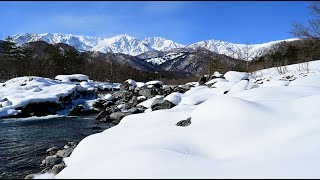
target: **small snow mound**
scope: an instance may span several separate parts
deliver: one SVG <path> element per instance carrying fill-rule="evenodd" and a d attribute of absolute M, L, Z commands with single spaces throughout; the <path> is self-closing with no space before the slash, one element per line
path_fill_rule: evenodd
<path fill-rule="evenodd" d="M 222 77 L 224 75 L 222 74 L 217 71 L 215 71 L 213 75 L 213 76 L 218 77 Z"/>
<path fill-rule="evenodd" d="M 181 93 L 176 92 L 172 93 L 165 97 L 164 100 L 166 100 L 176 105 L 178 105 L 181 101 L 181 96 L 183 96 L 183 94 Z"/>
<path fill-rule="evenodd" d="M 138 88 L 145 87 L 147 85 L 143 82 L 136 82 L 136 84 Z"/>
<path fill-rule="evenodd" d="M 150 81 L 145 84 L 149 85 L 153 85 L 158 84 L 159 85 L 163 85 L 163 82 L 162 81 L 154 80 L 155 81 Z"/>
<path fill-rule="evenodd" d="M 109 101 L 111 101 L 115 98 L 110 94 L 107 94 L 102 98 Z"/>
<path fill-rule="evenodd" d="M 236 84 L 232 86 L 228 93 L 235 93 L 240 92 L 246 90 L 247 86 L 248 86 L 249 82 L 248 80 L 242 80 L 236 83 Z"/>
<path fill-rule="evenodd" d="M 89 79 L 90 78 L 86 75 L 80 74 L 74 74 L 70 75 L 59 75 L 54 78 L 63 82 L 67 82 L 82 81 L 88 81 Z"/>
<path fill-rule="evenodd" d="M 132 86 L 137 87 L 137 83 L 133 80 L 131 79 L 129 79 L 125 81 L 127 83 Z"/>
<path fill-rule="evenodd" d="M 233 82 L 237 82 L 242 80 L 249 79 L 250 75 L 250 74 L 243 72 L 232 71 L 228 71 L 224 76 L 226 80 Z"/>
<path fill-rule="evenodd" d="M 207 85 L 211 85 L 217 82 L 226 82 L 228 81 L 222 78 L 216 78 L 214 79 L 213 79 L 205 83 Z"/>

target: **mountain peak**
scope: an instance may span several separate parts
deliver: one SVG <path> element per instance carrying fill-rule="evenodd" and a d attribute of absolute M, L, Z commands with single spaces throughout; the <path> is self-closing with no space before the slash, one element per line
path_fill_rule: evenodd
<path fill-rule="evenodd" d="M 98 51 L 104 53 L 108 52 L 119 53 L 127 54 L 135 56 L 146 52 L 154 50 L 161 51 L 167 51 L 178 48 L 187 48 L 194 49 L 200 47 L 205 48 L 215 53 L 222 54 L 236 58 L 250 60 L 239 55 L 240 54 L 245 54 L 244 50 L 248 47 L 250 47 L 249 53 L 251 58 L 263 55 L 264 52 L 269 49 L 275 44 L 283 41 L 287 41 L 298 40 L 296 39 L 290 39 L 270 42 L 266 43 L 246 45 L 247 44 L 236 44 L 224 41 L 214 39 L 202 41 L 189 45 L 184 45 L 162 37 L 149 37 L 142 40 L 131 36 L 127 34 L 123 34 L 119 35 L 109 38 L 105 38 L 58 33 L 50 33 L 34 34 L 27 33 L 23 34 L 17 34 L 12 36 L 13 40 L 17 45 L 21 45 L 29 42 L 40 41 L 44 41 L 51 44 L 60 43 L 64 43 L 74 47 L 80 51 Z"/>

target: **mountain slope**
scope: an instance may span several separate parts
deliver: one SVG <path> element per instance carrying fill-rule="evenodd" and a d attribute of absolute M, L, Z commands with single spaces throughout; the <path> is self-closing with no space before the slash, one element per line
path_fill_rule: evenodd
<path fill-rule="evenodd" d="M 55 34 L 45 33 L 43 34 L 18 34 L 11 37 L 13 42 L 14 42 L 18 45 L 22 45 L 26 43 L 37 41 L 44 41 L 51 44 L 62 43 L 67 44 L 74 47 L 79 51 L 96 51 L 104 53 L 110 52 L 115 53 L 121 53 L 135 56 L 142 53 L 153 50 L 165 50 L 177 47 L 181 47 L 182 45 L 166 39 L 158 37 L 154 38 L 148 38 L 143 41 L 125 34 L 109 38 L 101 38 L 97 37 L 83 36 L 67 34 Z"/>
<path fill-rule="evenodd" d="M 189 45 L 186 47 L 192 48 L 196 48 L 200 47 L 205 48 L 213 52 L 220 54 L 222 54 L 235 58 L 249 61 L 256 57 L 259 57 L 263 55 L 269 51 L 273 46 L 274 45 L 284 41 L 292 41 L 299 40 L 296 38 L 292 38 L 294 39 L 289 39 L 276 41 L 272 41 L 267 43 L 257 44 L 236 44 L 223 41 L 216 40 L 212 40 L 202 41 Z"/>
<path fill-rule="evenodd" d="M 236 44 L 224 41 L 214 40 L 201 41 L 190 45 L 183 45 L 176 42 L 159 37 L 150 37 L 143 40 L 138 39 L 125 34 L 109 38 L 105 38 L 75 35 L 69 34 L 55 34 L 46 33 L 42 34 L 19 34 L 12 36 L 12 41 L 20 45 L 30 42 L 39 41 L 45 41 L 51 44 L 64 43 L 74 47 L 79 51 L 96 51 L 104 53 L 108 52 L 128 54 L 134 56 L 150 51 L 167 51 L 178 48 L 188 48 L 195 49 L 200 47 L 205 48 L 217 54 L 223 54 L 234 58 L 246 60 L 251 60 L 255 57 L 259 57 L 263 55 L 275 44 L 285 41 L 293 41 L 298 39 L 290 39 L 258 44 L 247 45 L 243 44 Z M 159 61 L 157 63 L 163 63 L 166 61 Z"/>

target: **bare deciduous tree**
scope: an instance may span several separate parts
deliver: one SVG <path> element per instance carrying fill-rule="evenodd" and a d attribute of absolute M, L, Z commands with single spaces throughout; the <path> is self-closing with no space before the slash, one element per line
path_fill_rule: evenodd
<path fill-rule="evenodd" d="M 296 36 L 304 38 L 316 39 L 320 39 L 320 2 L 318 1 L 313 1 L 309 7 L 314 17 L 313 19 L 308 20 L 308 25 L 306 26 L 300 23 L 294 22 L 293 24 L 293 28 L 291 32 L 293 34 Z"/>

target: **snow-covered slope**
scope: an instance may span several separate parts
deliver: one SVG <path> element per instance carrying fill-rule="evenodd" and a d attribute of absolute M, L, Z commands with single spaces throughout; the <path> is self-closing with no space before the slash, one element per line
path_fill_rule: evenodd
<path fill-rule="evenodd" d="M 278 84 L 272 87 L 251 86 L 252 81 L 246 81 L 247 73 L 231 72 L 224 75 L 226 79 L 220 82 L 221 87 L 210 88 L 206 86 L 199 86 L 192 88 L 184 94 L 177 93 L 169 95 L 166 99 L 177 99 L 175 108 L 165 110 L 161 110 L 127 116 L 116 126 L 103 132 L 89 136 L 82 140 L 69 158 L 65 158 L 66 166 L 55 178 L 211 178 L 320 178 L 319 168 L 320 130 L 319 112 L 320 92 L 320 70 L 319 62 L 310 62 L 309 72 L 301 70 L 296 74 L 298 78 L 286 84 Z M 177 122 L 191 118 L 191 123 L 185 127 L 177 126 Z M 226 94 L 222 93 L 227 87 L 231 90 Z M 305 77 L 297 75 L 304 72 Z"/>
<path fill-rule="evenodd" d="M 152 38 L 146 38 L 143 42 L 143 43 L 152 48 L 159 51 L 165 51 L 170 50 L 174 48 L 181 48 L 185 46 L 183 45 L 178 43 L 171 40 L 168 40 L 164 38 L 160 37 L 154 37 Z"/>
<path fill-rule="evenodd" d="M 109 38 L 105 38 L 85 36 L 66 34 L 57 34 L 45 33 L 43 34 L 19 34 L 12 36 L 13 41 L 19 45 L 30 42 L 42 40 L 51 43 L 64 43 L 70 45 L 74 47 L 80 51 L 97 51 L 105 53 L 105 52 L 122 53 L 131 55 L 135 56 L 149 51 L 168 51 L 177 48 L 190 48 L 192 49 L 200 47 L 206 48 L 211 51 L 219 54 L 223 54 L 235 58 L 247 60 L 251 60 L 253 57 L 257 57 L 262 55 L 275 44 L 284 41 L 292 41 L 298 39 L 291 39 L 268 42 L 269 43 L 247 45 L 243 44 L 236 44 L 223 41 L 216 40 L 212 40 L 202 41 L 189 45 L 183 45 L 176 42 L 159 37 L 150 37 L 143 40 L 130 36 L 125 34 Z M 163 59 L 161 61 L 153 60 L 158 64 L 164 62 Z"/>
<path fill-rule="evenodd" d="M 186 47 L 192 48 L 195 48 L 202 47 L 219 54 L 223 54 L 234 58 L 245 60 L 252 60 L 252 58 L 261 56 L 265 53 L 274 45 L 284 41 L 290 41 L 299 40 L 296 38 L 291 38 L 293 39 L 288 39 L 276 41 L 266 42 L 268 43 L 256 44 L 236 44 L 228 42 L 217 40 L 212 40 L 202 41 L 192 44 Z"/>

